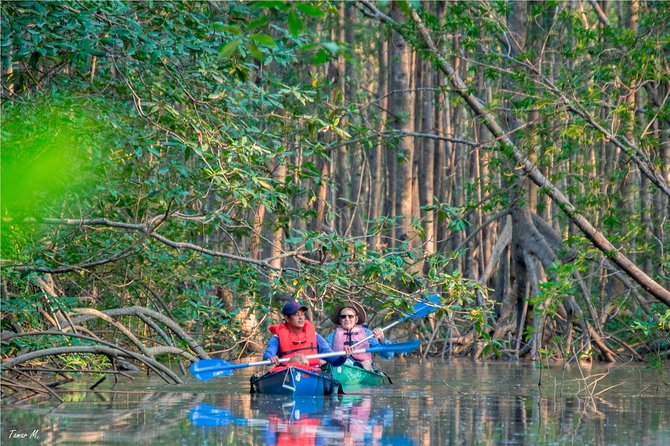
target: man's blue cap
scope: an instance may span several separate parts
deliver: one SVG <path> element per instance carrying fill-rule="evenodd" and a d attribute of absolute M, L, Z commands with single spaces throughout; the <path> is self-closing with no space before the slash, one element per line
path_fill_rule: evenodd
<path fill-rule="evenodd" d="M 302 312 L 307 312 L 308 308 L 300 304 L 300 303 L 296 301 L 292 301 L 285 304 L 282 311 L 282 315 L 289 316 L 295 313 L 300 310 L 304 311 Z"/>

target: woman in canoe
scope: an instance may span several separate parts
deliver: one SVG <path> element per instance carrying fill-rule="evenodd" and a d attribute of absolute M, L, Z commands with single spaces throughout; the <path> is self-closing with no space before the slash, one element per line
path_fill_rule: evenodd
<path fill-rule="evenodd" d="M 313 324 L 305 318 L 308 308 L 295 301 L 285 303 L 282 312 L 284 323 L 268 327 L 273 335 L 269 341 L 263 356 L 263 360 L 269 360 L 276 366 L 280 365 L 279 358 L 291 358 L 285 366 L 296 366 L 307 369 L 318 369 L 321 364 L 320 360 L 315 358 L 307 360 L 306 356 L 333 352 L 332 348 L 321 335 L 316 332 Z M 345 362 L 347 356 L 334 356 L 323 359 L 333 366 L 338 366 Z M 349 355 L 352 349 L 343 346 L 343 350 Z"/>
<path fill-rule="evenodd" d="M 325 339 L 334 351 L 341 350 L 357 344 L 354 350 L 365 349 L 383 344 L 391 344 L 391 342 L 385 339 L 383 332 L 379 327 L 371 330 L 363 326 L 366 319 L 366 314 L 362 306 L 354 302 L 348 302 L 337 307 L 331 319 L 337 326 L 334 332 L 330 333 Z M 360 353 L 349 356 L 347 362 L 357 365 L 367 370 L 372 371 L 372 353 Z M 393 352 L 377 352 L 384 359 L 391 359 L 393 356 Z M 370 336 L 371 338 L 359 344 L 356 343 Z"/>

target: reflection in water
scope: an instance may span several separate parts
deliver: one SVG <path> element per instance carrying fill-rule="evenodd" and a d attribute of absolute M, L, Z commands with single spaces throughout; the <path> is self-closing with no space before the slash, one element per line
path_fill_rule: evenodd
<path fill-rule="evenodd" d="M 263 445 L 314 445 L 337 444 L 346 446 L 360 444 L 383 445 L 412 445 L 414 441 L 403 436 L 390 437 L 384 435 L 384 429 L 393 423 L 393 410 L 388 406 L 372 412 L 372 399 L 370 395 L 327 397 L 301 397 L 295 398 L 258 394 L 254 394 L 250 396 L 251 418 L 236 416 L 232 408 L 215 406 L 208 404 L 199 404 L 190 409 L 189 420 L 193 426 L 200 427 L 218 428 L 231 425 L 261 427 L 263 432 Z"/>
<path fill-rule="evenodd" d="M 143 444 L 153 439 L 170 438 L 182 422 L 181 417 L 175 417 L 174 411 L 161 410 L 185 404 L 192 405 L 203 399 L 204 395 L 191 393 L 119 392 L 73 392 L 65 395 L 64 402 L 54 407 L 44 404 L 29 409 L 21 408 L 8 408 L 4 404 L 2 411 L 2 438 L 0 444 L 12 444 L 8 432 L 37 432 L 30 444 L 58 445 L 79 444 Z"/>
<path fill-rule="evenodd" d="M 414 444 L 410 439 L 399 437 L 392 438 L 388 435 L 384 436 L 384 430 L 391 427 L 393 423 L 393 409 L 389 407 L 382 407 L 372 412 L 372 398 L 368 395 L 363 396 L 345 396 L 338 407 L 332 413 L 332 424 L 341 427 L 344 434 L 343 439 L 343 445 L 366 444 Z"/>
<path fill-rule="evenodd" d="M 371 388 L 353 389 L 343 396 L 294 400 L 284 397 L 248 393 L 249 371 L 203 384 L 192 380 L 181 386 L 167 386 L 151 378 L 139 377 L 131 384 L 125 383 L 96 392 L 60 392 L 65 402 L 58 405 L 49 400 L 33 401 L 31 405 L 2 400 L 0 444 L 94 445 L 203 445 L 262 445 L 299 444 L 298 440 L 317 445 L 467 445 L 474 444 L 557 445 L 572 444 L 602 446 L 635 444 L 649 446 L 670 445 L 670 390 L 667 375 L 643 366 L 631 366 L 586 370 L 556 367 L 540 369 L 531 364 L 491 363 L 473 363 L 469 361 L 429 362 L 394 360 L 385 367 L 395 384 Z M 12 429 L 18 434 L 38 432 L 38 439 L 25 440 L 8 437 Z"/>

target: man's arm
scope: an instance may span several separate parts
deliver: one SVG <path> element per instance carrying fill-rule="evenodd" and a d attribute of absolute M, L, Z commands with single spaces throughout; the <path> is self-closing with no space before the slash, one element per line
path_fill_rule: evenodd
<path fill-rule="evenodd" d="M 276 356 L 279 348 L 279 340 L 277 336 L 272 336 L 268 342 L 266 349 L 263 355 L 263 359 L 266 360 L 270 359 L 271 357 Z"/>

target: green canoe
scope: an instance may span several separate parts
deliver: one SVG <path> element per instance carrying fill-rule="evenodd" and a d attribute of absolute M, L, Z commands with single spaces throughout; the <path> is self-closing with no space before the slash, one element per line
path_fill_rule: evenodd
<path fill-rule="evenodd" d="M 330 367 L 333 378 L 341 383 L 344 388 L 355 386 L 376 386 L 382 384 L 385 378 L 385 375 L 379 372 L 369 371 L 357 366 L 346 364 L 335 367 Z"/>

